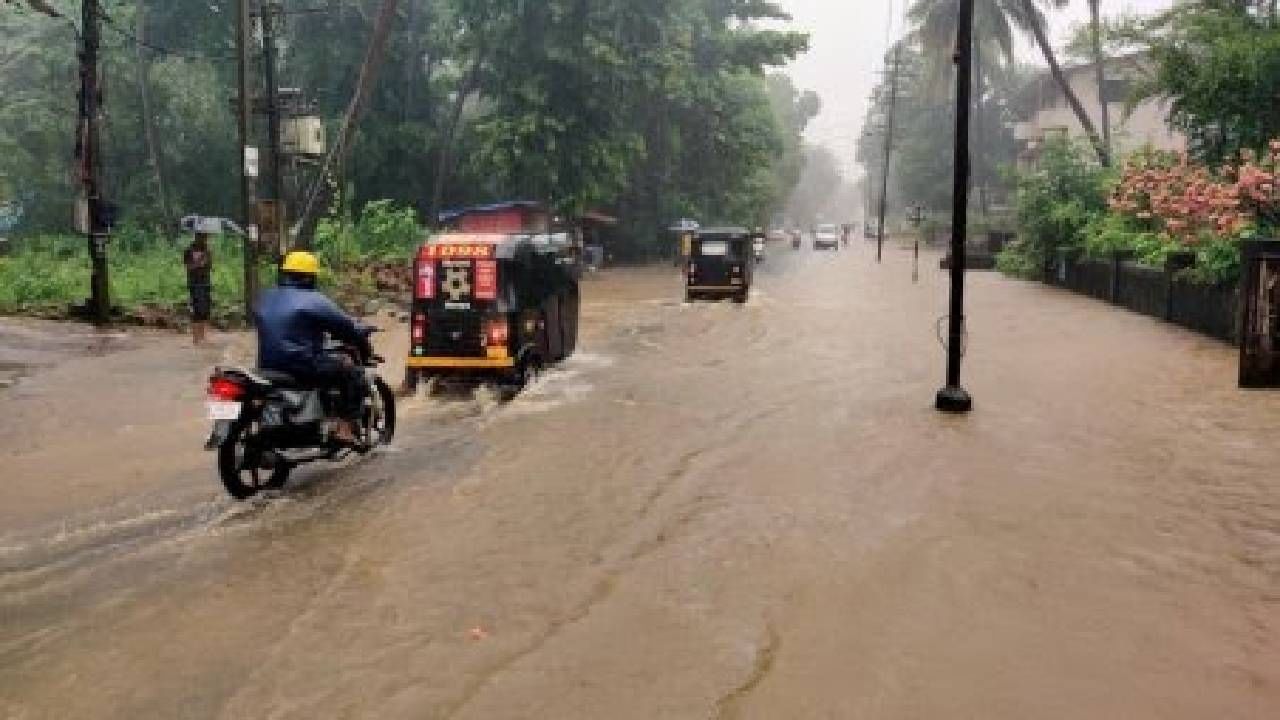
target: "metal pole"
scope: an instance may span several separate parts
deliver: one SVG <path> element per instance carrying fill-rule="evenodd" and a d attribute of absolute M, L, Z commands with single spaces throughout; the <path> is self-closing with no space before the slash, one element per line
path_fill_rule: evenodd
<path fill-rule="evenodd" d="M 877 253 L 877 262 L 882 262 L 887 206 L 887 196 L 894 131 L 898 90 L 898 77 L 900 62 L 901 42 L 895 45 L 890 73 L 890 96 L 885 135 L 884 160 L 878 214 Z"/>
<path fill-rule="evenodd" d="M 251 19 L 249 4 L 252 0 L 237 0 L 237 42 L 239 94 L 238 120 L 239 142 L 240 146 L 242 219 L 245 234 L 243 238 L 244 274 L 244 302 L 246 323 L 252 321 L 254 302 L 257 291 L 256 244 L 256 225 L 254 216 L 255 194 L 254 182 L 248 167 L 248 151 L 250 144 L 252 97 L 249 78 L 250 58 L 249 42 Z"/>
<path fill-rule="evenodd" d="M 965 331 L 964 300 L 964 286 L 967 261 L 966 253 L 968 200 L 970 175 L 970 112 L 972 89 L 972 65 L 974 0 L 960 0 L 956 61 L 957 69 L 957 116 L 955 146 L 955 167 L 953 197 L 950 310 L 947 349 L 947 373 L 946 386 L 937 393 L 936 408 L 942 412 L 965 413 L 972 410 L 972 398 L 961 385 L 961 368 Z"/>
<path fill-rule="evenodd" d="M 94 323 L 105 326 L 110 320 L 110 304 L 107 253 L 106 248 L 109 230 L 103 223 L 103 204 L 100 171 L 98 118 L 100 94 L 99 85 L 100 13 L 98 0 L 82 0 L 82 47 L 80 59 L 81 84 L 79 101 L 82 183 L 87 213 L 86 231 L 91 262 L 91 303 Z"/>

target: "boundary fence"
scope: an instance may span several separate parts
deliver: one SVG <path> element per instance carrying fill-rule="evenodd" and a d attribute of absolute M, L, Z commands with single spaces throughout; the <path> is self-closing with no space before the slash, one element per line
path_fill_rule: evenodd
<path fill-rule="evenodd" d="M 1174 258 L 1165 269 L 1161 270 L 1134 263 L 1119 255 L 1109 260 L 1079 258 L 1060 252 L 1046 267 L 1045 282 L 1195 331 L 1234 345 L 1239 343 L 1240 294 L 1237 285 L 1201 285 L 1178 279 L 1177 272 L 1187 265 L 1185 258 Z"/>

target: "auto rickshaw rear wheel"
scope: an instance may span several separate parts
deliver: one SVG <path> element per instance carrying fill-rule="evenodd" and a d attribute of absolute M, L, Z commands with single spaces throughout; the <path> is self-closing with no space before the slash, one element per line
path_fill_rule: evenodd
<path fill-rule="evenodd" d="M 526 354 L 517 361 L 510 375 L 499 387 L 500 398 L 505 402 L 509 402 L 519 395 L 540 372 L 542 368 L 542 363 L 536 355 Z"/>

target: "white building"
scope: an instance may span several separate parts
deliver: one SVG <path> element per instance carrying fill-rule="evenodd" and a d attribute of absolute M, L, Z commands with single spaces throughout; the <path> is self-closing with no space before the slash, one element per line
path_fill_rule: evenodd
<path fill-rule="evenodd" d="M 1136 54 L 1108 60 L 1106 67 L 1106 87 L 1100 92 L 1093 63 L 1063 68 L 1069 83 L 1097 129 L 1102 132 L 1101 104 L 1104 98 L 1110 111 L 1113 154 L 1118 158 L 1144 147 L 1180 152 L 1187 148 L 1187 137 L 1169 126 L 1170 104 L 1166 99 L 1144 100 L 1129 111 L 1126 106 L 1133 83 L 1144 71 L 1145 55 Z M 1015 126 L 1015 138 L 1020 142 L 1019 163 L 1034 162 L 1045 139 L 1056 136 L 1088 141 L 1087 135 L 1053 76 L 1046 69 L 1024 92 L 1021 103 L 1023 120 Z"/>

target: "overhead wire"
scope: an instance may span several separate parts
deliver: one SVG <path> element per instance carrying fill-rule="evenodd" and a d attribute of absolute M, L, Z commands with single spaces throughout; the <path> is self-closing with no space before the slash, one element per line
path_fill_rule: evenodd
<path fill-rule="evenodd" d="M 108 13 L 100 8 L 98 14 L 104 24 L 127 41 L 135 45 L 161 55 L 176 57 L 198 62 L 206 61 L 223 62 L 230 62 L 236 59 L 236 55 L 216 55 L 187 50 L 180 50 L 152 44 L 137 37 L 134 33 L 123 27 Z"/>

